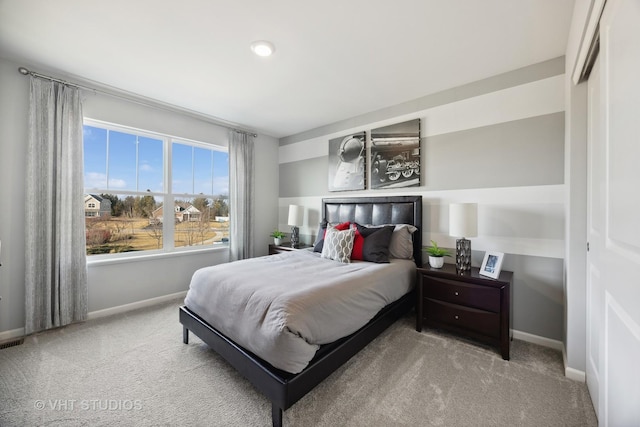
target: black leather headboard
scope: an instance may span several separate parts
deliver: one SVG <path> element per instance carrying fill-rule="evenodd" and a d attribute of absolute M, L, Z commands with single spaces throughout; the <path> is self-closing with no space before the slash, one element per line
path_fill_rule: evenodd
<path fill-rule="evenodd" d="M 324 219 L 331 223 L 336 223 L 348 221 L 363 224 L 381 225 L 386 224 L 412 224 L 418 229 L 413 235 L 414 260 L 418 266 L 422 266 L 422 196 L 391 196 L 389 197 L 363 197 L 341 198 L 328 198 L 322 200 L 322 214 Z"/>

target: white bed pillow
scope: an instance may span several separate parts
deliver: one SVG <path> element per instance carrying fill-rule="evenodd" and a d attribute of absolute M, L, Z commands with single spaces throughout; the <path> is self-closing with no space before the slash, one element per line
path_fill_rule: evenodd
<path fill-rule="evenodd" d="M 350 228 L 346 230 L 338 230 L 332 227 L 327 227 L 326 233 L 324 239 L 324 243 L 321 255 L 322 258 L 326 258 L 338 261 L 344 263 L 350 263 L 351 259 L 351 254 L 353 249 L 355 230 Z"/>
<path fill-rule="evenodd" d="M 413 260 L 413 233 L 418 230 L 415 226 L 407 224 L 397 224 L 392 235 L 389 247 L 390 256 L 391 258 L 406 259 Z"/>

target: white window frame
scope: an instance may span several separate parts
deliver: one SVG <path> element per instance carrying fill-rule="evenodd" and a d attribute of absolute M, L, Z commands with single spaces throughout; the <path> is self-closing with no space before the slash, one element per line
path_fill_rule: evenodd
<path fill-rule="evenodd" d="M 228 147 L 205 142 L 197 141 L 187 138 L 135 128 L 85 117 L 83 121 L 84 125 L 161 140 L 163 144 L 163 192 L 141 191 L 101 188 L 84 188 L 84 194 L 111 194 L 129 196 L 155 196 L 162 197 L 163 206 L 174 206 L 176 197 L 181 198 L 189 198 L 198 197 L 213 198 L 219 195 L 208 195 L 184 193 L 174 195 L 172 187 L 172 147 L 174 142 L 180 144 L 228 153 Z M 104 261 L 120 261 L 161 256 L 182 255 L 195 252 L 206 252 L 222 250 L 228 250 L 228 243 L 204 246 L 200 245 L 191 246 L 175 247 L 175 216 L 174 209 L 164 209 L 163 210 L 163 247 L 159 249 L 108 254 L 87 255 L 87 264 L 100 263 Z M 108 165 L 109 159 L 107 156 L 106 175 L 107 187 L 109 178 L 108 173 Z"/>

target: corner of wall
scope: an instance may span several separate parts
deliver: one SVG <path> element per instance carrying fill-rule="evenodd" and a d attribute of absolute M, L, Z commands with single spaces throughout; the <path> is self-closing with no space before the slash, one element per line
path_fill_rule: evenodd
<path fill-rule="evenodd" d="M 572 380 L 584 383 L 586 382 L 586 372 L 572 368 L 568 366 L 566 351 L 564 345 L 562 350 L 564 370 L 565 372 L 565 377 Z"/>

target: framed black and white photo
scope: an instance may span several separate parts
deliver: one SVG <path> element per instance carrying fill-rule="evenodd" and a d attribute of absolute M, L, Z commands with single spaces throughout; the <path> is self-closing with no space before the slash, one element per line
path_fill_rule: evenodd
<path fill-rule="evenodd" d="M 421 179 L 420 166 L 420 118 L 371 130 L 371 189 L 386 188 L 394 188 L 420 186 Z"/>
<path fill-rule="evenodd" d="M 485 254 L 479 273 L 481 275 L 497 279 L 500 273 L 502 266 L 504 255 L 504 253 L 499 252 L 487 251 Z"/>
<path fill-rule="evenodd" d="M 366 167 L 365 142 L 365 131 L 329 140 L 328 191 L 335 191 L 360 190 L 365 190 L 365 171 Z"/>

